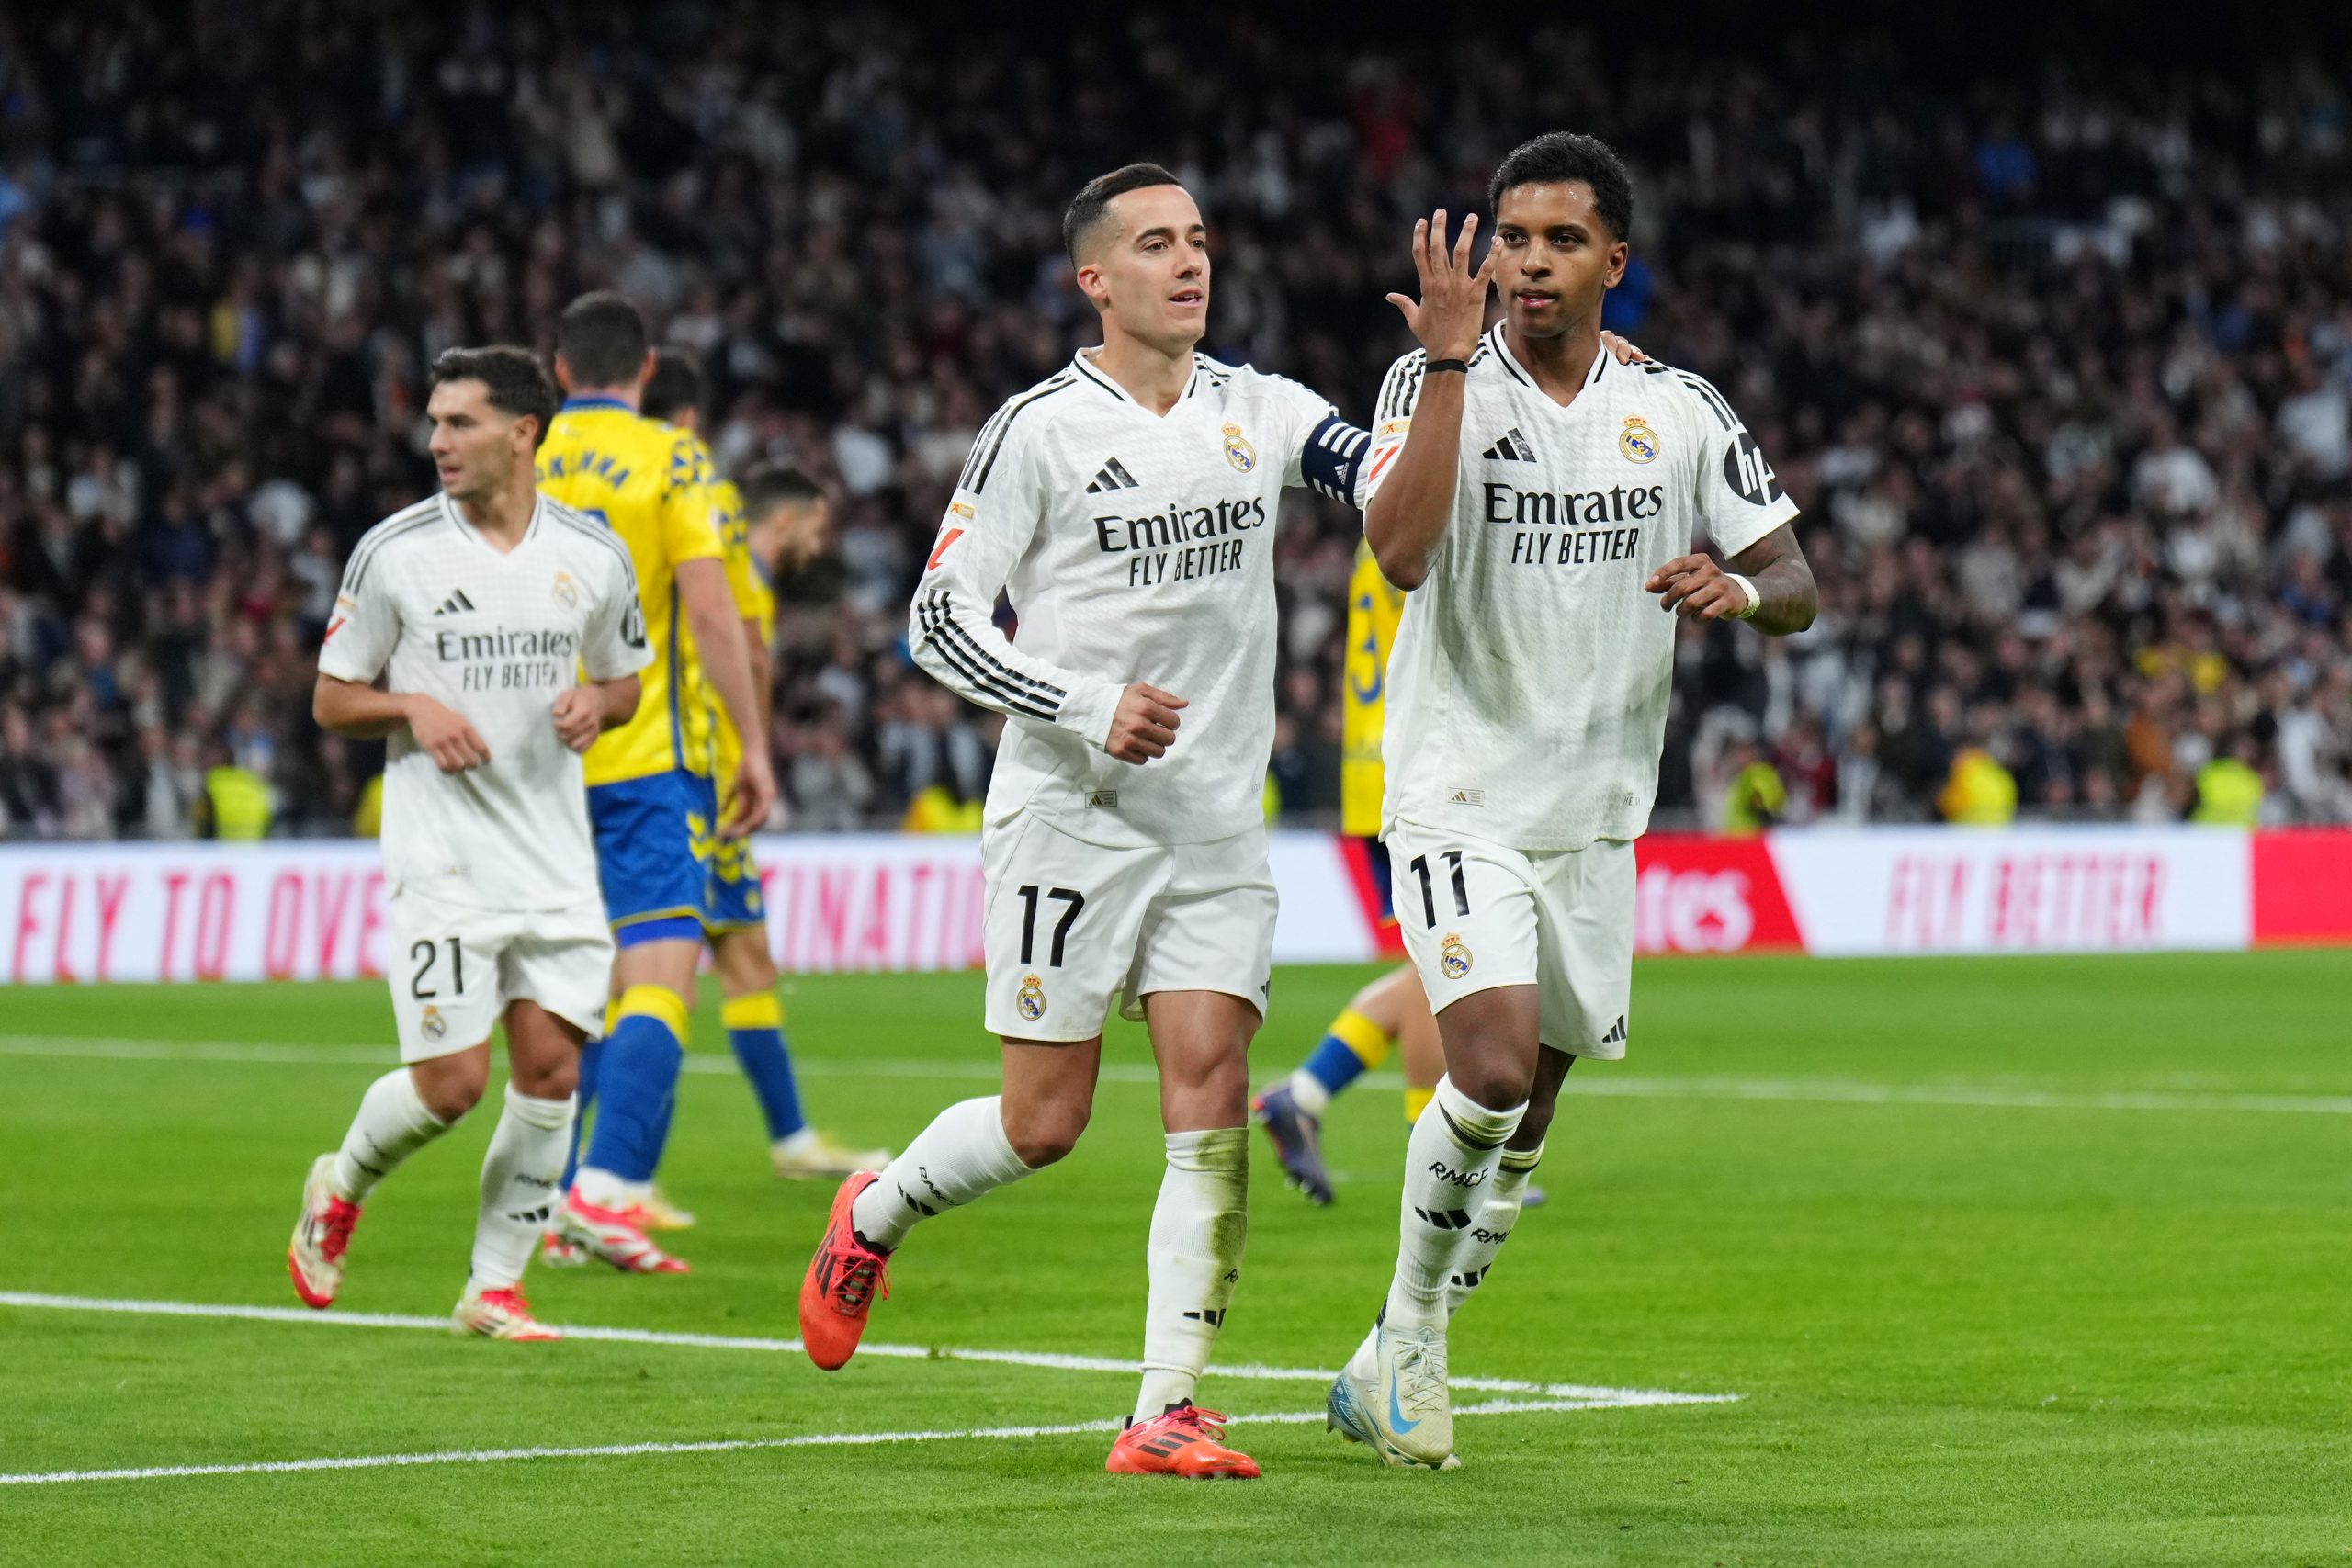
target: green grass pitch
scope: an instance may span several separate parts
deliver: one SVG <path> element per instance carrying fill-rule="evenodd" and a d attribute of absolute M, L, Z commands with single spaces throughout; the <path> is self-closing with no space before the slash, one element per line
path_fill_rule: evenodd
<path fill-rule="evenodd" d="M 2352 954 L 2314 953 L 2105 960 L 1666 961 L 1641 967 L 1631 1058 L 1574 1073 L 1532 1210 L 1455 1333 L 1455 1375 L 1741 1395 L 1736 1403 L 1465 1416 L 1458 1473 L 1390 1473 L 1307 1421 L 1233 1427 L 1267 1472 L 1255 1484 L 1198 1485 L 1105 1476 L 1105 1433 L 0 1485 L 0 1561 L 12 1563 L 913 1562 L 2352 1564 Z M 588 1340 L 514 1348 L 408 1328 L 121 1314 L 0 1304 L 0 1474 L 1069 1424 L 1115 1416 L 1133 1393 L 1127 1374 L 938 1359 L 861 1359 L 835 1376 L 776 1350 Z M 293 1306 L 281 1259 L 302 1174 L 392 1054 L 379 986 L 0 991 L 0 1292 L 141 1301 Z M 1159 1172 L 1159 1134 L 1140 1033 L 1117 1032 L 1089 1139 L 1068 1163 L 917 1234 L 869 1336 L 892 1344 L 1131 1358 L 1138 1351 L 1147 1217 Z M 752 1107 L 707 1000 L 664 1184 L 703 1224 L 674 1240 L 695 1271 L 679 1279 L 534 1269 L 527 1288 L 553 1322 L 749 1337 L 791 1336 L 797 1280 L 831 1192 L 770 1179 Z M 1285 1190 L 1257 1144 L 1249 1269 L 1217 1354 L 1226 1364 L 1331 1368 L 1362 1333 L 1390 1266 L 1402 1125 L 1393 1083 L 1343 1100 L 1328 1127 L 1340 1202 L 1317 1213 Z M 859 1140 L 900 1145 L 941 1105 L 990 1089 L 976 976 L 804 978 L 787 995 L 807 1097 L 821 1121 Z M 491 1103 L 398 1174 L 368 1207 L 339 1313 L 446 1315 L 462 1281 Z M 1292 1064 L 1366 970 L 1285 970 L 1255 1055 L 1261 1081 Z M 1202 1398 L 1240 1416 L 1315 1412 L 1319 1383 L 1211 1378 Z"/>

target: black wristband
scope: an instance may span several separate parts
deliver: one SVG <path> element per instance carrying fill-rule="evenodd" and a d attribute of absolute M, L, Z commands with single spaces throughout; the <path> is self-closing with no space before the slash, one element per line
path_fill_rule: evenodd
<path fill-rule="evenodd" d="M 1467 374 L 1468 363 L 1461 359 L 1427 360 L 1423 367 L 1423 374 L 1438 372 L 1456 372 Z"/>

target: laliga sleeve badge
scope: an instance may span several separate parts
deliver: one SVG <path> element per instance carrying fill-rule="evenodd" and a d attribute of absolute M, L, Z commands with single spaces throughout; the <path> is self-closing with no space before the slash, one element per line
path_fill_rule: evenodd
<path fill-rule="evenodd" d="M 1025 976 L 1022 986 L 1016 996 L 1016 1008 L 1023 1018 L 1033 1022 L 1040 1020 L 1046 1010 L 1047 1003 L 1040 977 L 1033 973 Z"/>
<path fill-rule="evenodd" d="M 1254 446 L 1243 436 L 1240 425 L 1227 423 L 1223 427 L 1223 445 L 1225 455 L 1229 464 L 1238 471 L 1246 474 L 1254 470 L 1257 461 Z"/>
<path fill-rule="evenodd" d="M 1447 977 L 1458 980 L 1467 976 L 1473 965 L 1473 954 L 1458 934 L 1449 932 L 1441 948 L 1441 967 Z"/>
<path fill-rule="evenodd" d="M 437 1043 L 446 1037 L 447 1025 L 435 1006 L 428 1003 L 424 1009 L 419 1031 L 427 1042 Z"/>
<path fill-rule="evenodd" d="M 1656 460 L 1659 451 L 1658 437 L 1643 415 L 1634 415 L 1626 418 L 1619 438 L 1620 450 L 1627 459 L 1637 464 L 1647 464 Z"/>

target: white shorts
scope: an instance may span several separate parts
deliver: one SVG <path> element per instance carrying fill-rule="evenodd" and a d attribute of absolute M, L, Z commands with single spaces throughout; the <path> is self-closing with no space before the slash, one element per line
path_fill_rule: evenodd
<path fill-rule="evenodd" d="M 1517 851 L 1462 834 L 1398 821 L 1387 836 L 1397 923 L 1434 1012 L 1482 989 L 1532 984 L 1540 987 L 1540 1043 L 1574 1055 L 1616 1060 L 1625 1055 L 1635 910 L 1635 859 L 1632 842 L 1602 840 L 1578 851 Z"/>
<path fill-rule="evenodd" d="M 1087 843 L 1025 812 L 984 832 L 986 1029 L 1002 1036 L 1048 1042 L 1080 1042 L 1099 1035 L 1116 995 L 1124 1017 L 1140 1021 L 1144 997 L 1159 990 L 1210 990 L 1238 996 L 1265 1011 L 1277 898 L 1261 828 L 1207 843 L 1114 849 Z"/>
<path fill-rule="evenodd" d="M 603 908 L 598 903 L 553 911 L 492 912 L 439 900 L 413 891 L 395 889 L 389 901 L 390 980 L 403 1063 L 414 1063 L 462 1051 L 488 1040 L 509 1002 L 526 998 L 594 1036 L 602 1034 L 615 948 Z"/>

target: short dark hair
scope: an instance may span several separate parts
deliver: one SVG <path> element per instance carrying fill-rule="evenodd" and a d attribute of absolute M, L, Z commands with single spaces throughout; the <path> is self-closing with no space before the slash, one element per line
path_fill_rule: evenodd
<path fill-rule="evenodd" d="M 647 417 L 671 423 L 683 412 L 701 409 L 707 393 L 707 381 L 698 355 L 689 348 L 667 344 L 655 350 L 655 367 L 642 391 L 641 411 Z"/>
<path fill-rule="evenodd" d="M 754 468 L 745 475 L 738 486 L 747 519 L 763 513 L 779 503 L 820 501 L 825 493 L 819 482 L 798 466 L 790 464 L 766 464 Z"/>
<path fill-rule="evenodd" d="M 432 364 L 429 378 L 431 388 L 456 381 L 477 380 L 483 382 L 490 405 L 512 416 L 536 419 L 535 446 L 545 438 L 561 400 L 551 378 L 530 350 L 514 345 L 492 345 L 475 348 L 453 348 L 444 351 Z"/>
<path fill-rule="evenodd" d="M 1524 142 L 1505 157 L 1491 178 L 1488 194 L 1489 212 L 1498 210 L 1502 195 L 1521 185 L 1585 181 L 1592 188 L 1596 211 L 1616 239 L 1629 238 L 1634 203 L 1629 175 L 1616 152 L 1599 137 L 1554 130 Z"/>
<path fill-rule="evenodd" d="M 1065 247 L 1074 265 L 1078 264 L 1080 247 L 1107 215 L 1110 202 L 1118 196 L 1138 189 L 1182 183 L 1167 168 L 1153 163 L 1135 163 L 1104 174 L 1087 183 L 1073 198 L 1062 220 Z"/>
<path fill-rule="evenodd" d="M 650 342 L 642 316 L 632 302 L 616 292 L 600 290 L 579 297 L 563 309 L 559 323 L 556 348 L 568 366 L 575 387 L 596 389 L 632 385 L 640 371 Z"/>

